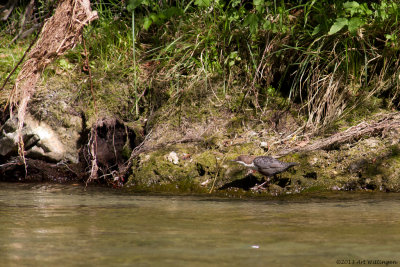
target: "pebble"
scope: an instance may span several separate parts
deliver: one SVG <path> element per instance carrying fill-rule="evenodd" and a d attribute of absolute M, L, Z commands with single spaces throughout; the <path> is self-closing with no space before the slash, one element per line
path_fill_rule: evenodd
<path fill-rule="evenodd" d="M 176 165 L 179 163 L 179 159 L 177 153 L 173 151 L 172 152 L 171 151 L 167 157 L 167 160 L 171 162 Z"/>

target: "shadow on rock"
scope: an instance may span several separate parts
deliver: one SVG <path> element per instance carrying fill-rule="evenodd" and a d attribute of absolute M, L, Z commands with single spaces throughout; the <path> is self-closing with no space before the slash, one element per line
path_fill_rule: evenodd
<path fill-rule="evenodd" d="M 251 174 L 249 174 L 242 179 L 238 179 L 226 184 L 219 188 L 219 190 L 223 190 L 234 187 L 239 188 L 246 190 L 250 190 L 253 187 L 260 183 L 259 179 L 253 175 Z"/>
<path fill-rule="evenodd" d="M 83 171 L 78 164 L 60 164 L 51 163 L 40 160 L 36 160 L 27 158 L 26 161 L 26 169 L 22 161 L 18 158 L 14 157 L 6 163 L 0 165 L 0 181 L 15 182 L 53 182 L 58 183 L 79 182 L 83 178 L 78 174 Z"/>

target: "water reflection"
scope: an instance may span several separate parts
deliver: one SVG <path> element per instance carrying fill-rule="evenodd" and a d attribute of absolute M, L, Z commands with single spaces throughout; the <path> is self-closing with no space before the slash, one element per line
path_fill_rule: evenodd
<path fill-rule="evenodd" d="M 396 194 L 369 198 L 356 195 L 346 199 L 326 200 L 319 198 L 304 200 L 276 201 L 225 200 L 196 197 L 162 197 L 119 194 L 112 190 L 90 188 L 85 192 L 81 187 L 52 185 L 38 185 L 0 184 L 0 256 L 3 266 L 150 266 L 243 266 L 247 265 L 258 266 L 299 266 L 303 265 L 334 266 L 337 259 L 379 259 L 400 261 L 400 205 Z"/>

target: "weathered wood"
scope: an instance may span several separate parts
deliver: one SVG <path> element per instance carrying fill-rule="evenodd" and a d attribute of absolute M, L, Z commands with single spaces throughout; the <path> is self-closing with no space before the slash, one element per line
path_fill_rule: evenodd
<path fill-rule="evenodd" d="M 319 140 L 307 146 L 301 147 L 296 147 L 280 151 L 274 155 L 277 157 L 281 157 L 287 155 L 291 153 L 300 152 L 305 152 L 317 150 L 322 149 L 327 149 L 347 143 L 353 142 L 357 141 L 363 137 L 368 136 L 375 136 L 380 134 L 384 131 L 394 128 L 400 128 L 400 112 L 390 114 L 386 115 L 377 121 L 372 122 L 368 123 L 364 122 L 357 125 L 349 128 L 342 132 L 337 133 L 331 136 L 324 139 Z"/>

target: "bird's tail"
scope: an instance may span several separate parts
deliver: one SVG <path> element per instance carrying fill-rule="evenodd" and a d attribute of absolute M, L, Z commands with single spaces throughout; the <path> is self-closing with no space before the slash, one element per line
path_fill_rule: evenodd
<path fill-rule="evenodd" d="M 289 167 L 295 166 L 300 164 L 299 163 L 293 162 L 289 162 L 288 164 L 288 168 Z"/>

